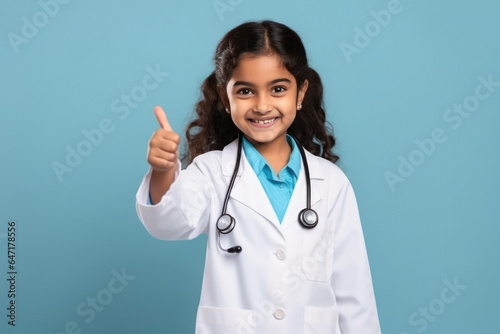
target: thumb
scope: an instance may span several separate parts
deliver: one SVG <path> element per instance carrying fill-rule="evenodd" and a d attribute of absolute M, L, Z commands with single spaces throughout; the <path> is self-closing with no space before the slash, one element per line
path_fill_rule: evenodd
<path fill-rule="evenodd" d="M 159 123 L 162 128 L 169 131 L 173 131 L 173 130 L 167 118 L 166 114 L 162 108 L 161 106 L 157 106 L 154 108 L 154 112 Z"/>

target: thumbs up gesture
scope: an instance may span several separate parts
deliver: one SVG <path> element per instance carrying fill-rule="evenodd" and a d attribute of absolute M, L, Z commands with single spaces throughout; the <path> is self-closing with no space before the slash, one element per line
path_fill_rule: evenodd
<path fill-rule="evenodd" d="M 174 171 L 177 169 L 179 153 L 178 152 L 178 147 L 180 143 L 180 137 L 172 128 L 163 109 L 159 105 L 154 108 L 155 114 L 161 128 L 154 133 L 149 143 L 148 158 L 148 162 L 156 172 L 167 172 Z"/>

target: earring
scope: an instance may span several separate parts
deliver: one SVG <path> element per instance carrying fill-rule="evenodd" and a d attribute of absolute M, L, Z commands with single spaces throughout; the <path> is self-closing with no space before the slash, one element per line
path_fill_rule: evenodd
<path fill-rule="evenodd" d="M 300 104 L 297 106 L 297 110 L 301 110 L 302 108 L 302 104 Z"/>
<path fill-rule="evenodd" d="M 228 108 L 225 108 L 226 113 L 230 114 L 228 113 L 230 113 Z"/>

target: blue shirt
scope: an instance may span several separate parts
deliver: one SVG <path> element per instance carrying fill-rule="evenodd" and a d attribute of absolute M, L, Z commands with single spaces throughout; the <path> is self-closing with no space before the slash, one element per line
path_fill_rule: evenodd
<path fill-rule="evenodd" d="M 295 186 L 301 167 L 301 159 L 299 151 L 294 140 L 287 134 L 287 140 L 292 149 L 288 164 L 276 174 L 267 161 L 247 139 L 243 137 L 243 147 L 246 157 L 257 176 L 269 199 L 280 223 L 281 223 L 287 208 Z"/>

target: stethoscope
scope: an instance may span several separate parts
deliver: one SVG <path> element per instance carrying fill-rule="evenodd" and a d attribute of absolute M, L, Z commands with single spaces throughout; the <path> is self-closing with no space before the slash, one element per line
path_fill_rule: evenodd
<path fill-rule="evenodd" d="M 218 219 L 216 225 L 218 232 L 217 236 L 219 248 L 223 251 L 230 253 L 239 253 L 242 251 L 242 247 L 238 245 L 225 249 L 222 246 L 220 240 L 220 235 L 229 233 L 234 229 L 236 222 L 232 216 L 226 213 L 228 201 L 235 181 L 241 160 L 242 144 L 243 141 L 239 133 L 238 144 L 238 149 L 235 167 L 228 188 L 223 205 L 221 216 Z M 306 178 L 307 198 L 307 207 L 299 212 L 298 219 L 300 224 L 305 228 L 314 228 L 318 223 L 318 215 L 311 207 L 311 194 L 310 177 L 308 165 L 305 153 L 303 148 L 299 142 L 294 136 L 290 135 L 297 144 L 302 158 Z"/>

